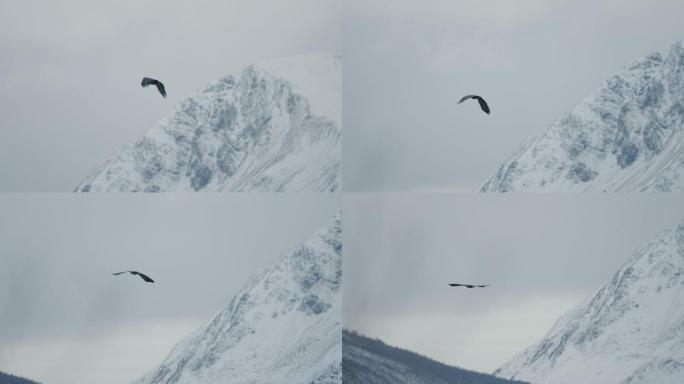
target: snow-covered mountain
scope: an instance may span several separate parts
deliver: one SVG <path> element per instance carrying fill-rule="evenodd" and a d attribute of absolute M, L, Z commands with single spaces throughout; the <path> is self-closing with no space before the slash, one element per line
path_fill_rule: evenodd
<path fill-rule="evenodd" d="M 628 262 L 601 288 L 591 297 L 564 315 L 541 341 L 513 358 L 494 373 L 502 377 L 519 379 L 542 384 L 619 384 L 684 384 L 684 223 L 660 234 L 657 238 L 638 249 Z"/>
<path fill-rule="evenodd" d="M 668 53 L 654 53 L 639 60 L 609 79 L 559 121 L 521 146 L 481 188 L 481 192 L 538 191 L 592 191 L 607 192 L 684 191 L 684 48 L 680 42 L 670 48 Z"/>
<path fill-rule="evenodd" d="M 387 345 L 380 340 L 368 338 L 351 331 L 343 330 L 343 383 L 348 384 L 491 384 L 522 384 L 522 382 L 505 380 L 491 375 L 469 371 L 437 362 L 412 352 Z"/>
<path fill-rule="evenodd" d="M 294 250 L 254 277 L 214 319 L 177 344 L 162 364 L 135 383 L 139 384 L 283 384 L 341 384 L 342 336 L 341 324 L 342 238 L 341 215 L 335 219 Z"/>
<path fill-rule="evenodd" d="M 341 61 L 339 56 L 326 53 L 317 53 L 248 66 L 238 78 L 229 75 L 210 84 L 181 102 L 170 115 L 134 143 L 124 148 L 100 165 L 76 188 L 77 192 L 115 191 L 130 192 L 221 191 L 301 191 L 314 192 L 337 191 L 341 185 L 342 96 Z"/>

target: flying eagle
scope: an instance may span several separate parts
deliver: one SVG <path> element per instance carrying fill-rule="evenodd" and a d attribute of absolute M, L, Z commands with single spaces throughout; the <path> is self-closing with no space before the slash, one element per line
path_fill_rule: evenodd
<path fill-rule="evenodd" d="M 124 272 L 113 273 L 113 275 L 120 275 L 125 273 L 129 273 L 133 275 L 137 275 L 141 278 L 146 282 L 150 283 L 154 283 L 154 280 L 152 279 L 148 276 L 142 273 L 135 271 L 122 271 Z"/>
<path fill-rule="evenodd" d="M 484 285 L 466 284 L 453 283 L 449 283 L 449 286 L 454 287 L 466 287 L 469 289 L 476 288 L 482 288 L 487 287 L 490 285 L 488 284 Z"/>
<path fill-rule="evenodd" d="M 469 95 L 462 97 L 459 102 L 459 104 L 469 99 L 474 99 L 478 100 L 479 103 L 482 110 L 483 111 L 488 114 L 490 113 L 490 108 L 482 97 L 475 95 Z"/>
<path fill-rule="evenodd" d="M 163 97 L 166 97 L 166 93 L 164 85 L 159 81 L 155 79 L 144 77 L 141 83 L 142 87 L 147 87 L 150 85 L 155 85 L 160 93 Z"/>

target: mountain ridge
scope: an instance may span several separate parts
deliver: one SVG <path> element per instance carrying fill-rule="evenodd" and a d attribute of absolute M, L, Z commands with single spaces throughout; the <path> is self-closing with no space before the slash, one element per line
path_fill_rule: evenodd
<path fill-rule="evenodd" d="M 341 320 L 342 232 L 341 215 L 338 214 L 333 220 L 296 248 L 252 277 L 242 290 L 213 319 L 178 343 L 159 366 L 139 379 L 135 384 L 222 384 L 229 377 L 231 383 L 268 383 L 341 384 Z"/>
<path fill-rule="evenodd" d="M 684 382 L 684 282 L 684 222 L 661 233 L 654 239 L 639 247 L 624 265 L 595 293 L 561 317 L 543 339 L 512 358 L 494 373 L 503 377 L 518 378 L 540 384 L 589 383 L 605 384 L 654 383 L 664 384 Z"/>
<path fill-rule="evenodd" d="M 343 372 L 345 384 L 416 384 L 423 383 L 444 384 L 448 383 L 469 384 L 523 384 L 518 381 L 511 381 L 486 374 L 470 371 L 438 362 L 416 353 L 403 349 L 390 346 L 380 340 L 367 337 L 350 330 L 343 329 Z"/>
<path fill-rule="evenodd" d="M 659 192 L 684 191 L 684 46 L 678 41 L 666 53 L 656 52 L 637 60 L 605 81 L 594 91 L 554 124 L 528 139 L 500 166 L 496 174 L 481 186 L 480 192 L 543 191 L 554 192 Z"/>
<path fill-rule="evenodd" d="M 25 378 L 5 373 L 1 372 L 0 373 L 0 384 L 38 384 L 40 383 Z"/>

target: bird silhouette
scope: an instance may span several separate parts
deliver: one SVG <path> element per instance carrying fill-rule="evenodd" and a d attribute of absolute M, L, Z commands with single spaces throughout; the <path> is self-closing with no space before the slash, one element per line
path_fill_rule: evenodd
<path fill-rule="evenodd" d="M 469 99 L 475 99 L 478 101 L 481 108 L 486 114 L 490 114 L 490 109 L 488 105 L 485 100 L 481 97 L 476 95 L 468 95 L 461 98 L 458 104 L 460 104 Z"/>
<path fill-rule="evenodd" d="M 120 275 L 125 273 L 129 273 L 133 275 L 136 275 L 143 279 L 146 282 L 150 283 L 154 283 L 154 280 L 152 279 L 148 276 L 142 273 L 135 271 L 121 271 L 123 272 L 113 273 L 113 275 Z"/>
<path fill-rule="evenodd" d="M 468 284 L 453 283 L 449 283 L 449 286 L 454 287 L 465 287 L 469 289 L 476 288 L 482 288 L 487 287 L 490 285 L 488 284 L 484 285 Z"/>
<path fill-rule="evenodd" d="M 159 81 L 155 79 L 146 77 L 145 76 L 142 80 L 141 85 L 143 87 L 147 87 L 150 85 L 155 85 L 160 93 L 163 97 L 166 97 L 166 93 L 164 85 Z"/>

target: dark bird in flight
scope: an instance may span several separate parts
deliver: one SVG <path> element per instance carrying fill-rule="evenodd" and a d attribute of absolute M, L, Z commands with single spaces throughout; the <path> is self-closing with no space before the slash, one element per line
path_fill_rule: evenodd
<path fill-rule="evenodd" d="M 453 283 L 449 283 L 449 286 L 454 287 L 467 287 L 468 289 L 475 288 L 482 288 L 487 287 L 490 285 L 488 284 L 484 285 L 466 284 Z"/>
<path fill-rule="evenodd" d="M 154 280 L 152 279 L 148 276 L 142 273 L 135 271 L 122 271 L 124 272 L 113 273 L 113 275 L 120 275 L 125 273 L 129 273 L 133 275 L 137 275 L 141 278 L 146 282 L 150 283 L 154 283 Z"/>
<path fill-rule="evenodd" d="M 469 99 L 475 99 L 478 101 L 481 108 L 485 113 L 489 114 L 490 112 L 490 108 L 482 97 L 475 95 L 469 95 L 462 97 L 459 102 L 459 104 Z"/>
<path fill-rule="evenodd" d="M 144 77 L 141 83 L 142 87 L 147 87 L 150 85 L 155 85 L 160 93 L 163 97 L 166 97 L 166 93 L 164 85 L 159 81 L 155 79 Z"/>

